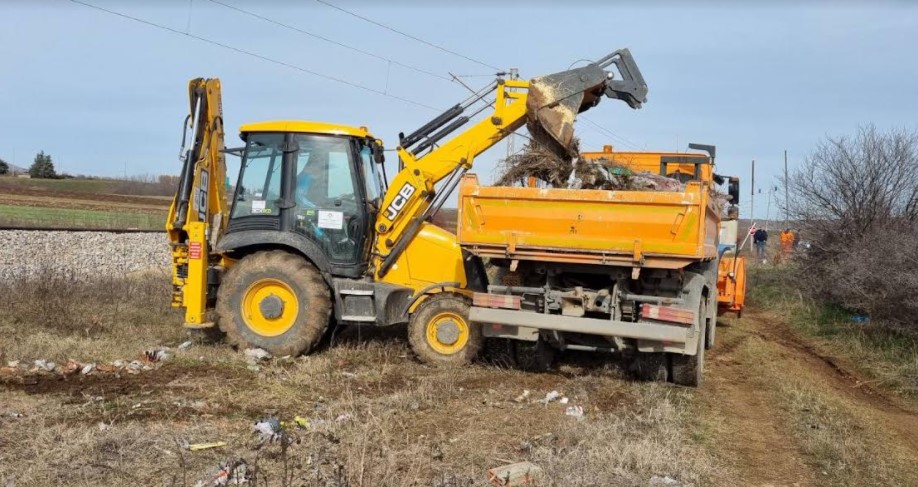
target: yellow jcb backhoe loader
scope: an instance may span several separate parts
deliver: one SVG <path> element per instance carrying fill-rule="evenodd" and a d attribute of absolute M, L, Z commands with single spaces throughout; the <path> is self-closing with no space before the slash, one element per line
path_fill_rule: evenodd
<path fill-rule="evenodd" d="M 311 351 L 333 319 L 340 323 L 386 326 L 408 322 L 410 345 L 422 360 L 436 364 L 465 364 L 473 359 L 483 343 L 480 328 L 468 320 L 470 294 L 488 286 L 481 259 L 461 249 L 455 235 L 428 223 L 481 153 L 527 123 L 530 131 L 558 152 L 571 152 L 575 115 L 596 105 L 603 96 L 622 100 L 636 110 L 645 102 L 647 87 L 627 48 L 588 65 L 527 81 L 501 78 L 408 135 L 401 134 L 397 151 L 401 168 L 387 187 L 383 168 L 383 144 L 364 127 L 300 121 L 259 122 L 240 127 L 244 148 L 224 150 L 220 81 L 196 79 L 189 82 L 190 111 L 184 128 L 193 138 L 181 152 L 183 167 L 178 191 L 171 206 L 166 226 L 173 251 L 173 306 L 185 308 L 185 327 L 208 328 L 218 325 L 234 345 L 263 348 L 276 355 L 294 355 Z M 225 152 L 241 156 L 241 169 L 230 201 L 225 200 Z M 494 111 L 455 134 L 491 105 Z"/>

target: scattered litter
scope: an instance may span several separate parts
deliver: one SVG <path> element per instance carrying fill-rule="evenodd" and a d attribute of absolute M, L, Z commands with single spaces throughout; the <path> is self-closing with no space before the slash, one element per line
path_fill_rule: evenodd
<path fill-rule="evenodd" d="M 560 397 L 559 403 L 563 405 L 568 404 L 569 400 L 569 398 L 567 397 L 562 397 L 561 399 Z"/>
<path fill-rule="evenodd" d="M 343 371 L 345 372 L 341 372 L 340 375 L 346 378 L 353 379 L 357 378 L 358 376 L 358 374 L 351 372 Z"/>
<path fill-rule="evenodd" d="M 551 402 L 555 401 L 561 398 L 562 394 L 555 390 L 547 393 L 545 397 L 541 400 L 539 402 L 546 405 Z"/>
<path fill-rule="evenodd" d="M 264 443 L 268 442 L 272 442 L 282 437 L 284 431 L 282 426 L 277 418 L 271 417 L 256 422 L 253 426 L 256 434 L 258 435 L 260 442 Z"/>
<path fill-rule="evenodd" d="M 20 360 L 12 360 L 7 362 L 7 366 L 11 368 L 16 368 L 20 366 Z"/>
<path fill-rule="evenodd" d="M 191 339 L 180 344 L 177 348 L 180 349 L 184 349 L 189 348 L 192 344 L 192 343 Z"/>
<path fill-rule="evenodd" d="M 101 364 L 96 367 L 96 368 L 99 372 L 106 373 L 112 373 L 116 372 L 120 369 L 119 368 L 109 364 Z"/>
<path fill-rule="evenodd" d="M 512 487 L 536 485 L 543 477 L 543 472 L 541 468 L 529 462 L 520 462 L 493 468 L 487 471 L 488 481 L 491 485 L 499 487 Z"/>
<path fill-rule="evenodd" d="M 88 375 L 92 373 L 96 370 L 96 364 L 94 363 L 90 363 L 85 365 L 84 365 L 80 371 L 81 375 Z"/>
<path fill-rule="evenodd" d="M 247 361 L 251 364 L 255 364 L 261 361 L 266 360 L 271 358 L 272 356 L 269 352 L 263 349 L 259 348 L 247 348 L 244 352 Z"/>
<path fill-rule="evenodd" d="M 127 364 L 126 368 L 129 374 L 138 374 L 144 369 L 145 365 L 138 360 L 134 360 Z"/>
<path fill-rule="evenodd" d="M 72 359 L 69 359 L 66 365 L 62 368 L 62 373 L 66 375 L 71 375 L 76 373 L 82 370 L 83 366 L 84 365 Z"/>
<path fill-rule="evenodd" d="M 201 480 L 196 483 L 194 487 L 224 486 L 241 485 L 248 484 L 252 477 L 244 459 L 238 459 L 230 462 L 221 463 L 216 470 L 208 474 L 207 480 Z"/>
<path fill-rule="evenodd" d="M 343 423 L 351 420 L 352 419 L 352 415 L 348 413 L 343 413 L 336 417 L 335 422 L 338 423 Z"/>
<path fill-rule="evenodd" d="M 100 431 L 104 431 L 108 430 L 111 426 L 108 424 L 104 422 L 99 422 L 98 424 L 98 428 Z"/>
<path fill-rule="evenodd" d="M 850 321 L 854 323 L 863 324 L 865 324 L 870 322 L 870 317 L 866 315 L 862 314 L 855 314 L 851 316 Z"/>
<path fill-rule="evenodd" d="M 159 348 L 155 349 L 151 349 L 145 350 L 143 356 L 147 361 L 155 363 L 156 362 L 163 362 L 169 360 L 171 357 L 171 355 L 166 348 Z"/>
<path fill-rule="evenodd" d="M 521 394 L 514 399 L 514 401 L 518 403 L 522 402 L 527 399 L 530 395 L 530 390 L 526 389 L 521 393 Z"/>
<path fill-rule="evenodd" d="M 261 367 L 257 365 L 253 364 L 249 364 L 247 367 L 248 370 L 255 372 L 259 372 L 261 369 Z"/>
<path fill-rule="evenodd" d="M 661 477 L 656 475 L 654 475 L 649 481 L 648 485 L 652 487 L 682 487 L 683 483 L 679 481 L 668 476 Z"/>
<path fill-rule="evenodd" d="M 199 451 L 203 450 L 223 447 L 227 445 L 227 443 L 222 441 L 218 441 L 216 442 L 203 443 L 189 444 L 186 448 L 190 451 Z"/>
<path fill-rule="evenodd" d="M 579 420 L 583 420 L 584 412 L 582 406 L 569 406 L 565 411 L 565 415 L 573 417 Z"/>
<path fill-rule="evenodd" d="M 116 368 L 123 368 L 127 366 L 127 362 L 121 359 L 117 359 L 113 361 L 111 365 L 115 367 Z"/>
<path fill-rule="evenodd" d="M 305 429 L 308 429 L 310 426 L 310 421 L 306 418 L 299 415 L 295 416 L 293 420 L 293 424 L 298 427 Z"/>
<path fill-rule="evenodd" d="M 35 368 L 40 370 L 53 371 L 57 366 L 55 363 L 44 359 L 36 359 L 33 363 Z"/>

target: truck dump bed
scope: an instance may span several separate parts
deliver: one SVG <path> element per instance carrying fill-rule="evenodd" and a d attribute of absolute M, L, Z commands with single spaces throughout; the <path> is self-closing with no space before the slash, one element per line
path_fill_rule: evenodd
<path fill-rule="evenodd" d="M 683 191 L 660 191 L 553 189 L 522 187 L 491 187 L 479 185 L 476 174 L 464 176 L 459 187 L 458 237 L 460 245 L 483 257 L 656 268 L 681 268 L 694 262 L 716 258 L 719 210 L 713 207 L 708 188 L 699 181 L 689 181 Z"/>

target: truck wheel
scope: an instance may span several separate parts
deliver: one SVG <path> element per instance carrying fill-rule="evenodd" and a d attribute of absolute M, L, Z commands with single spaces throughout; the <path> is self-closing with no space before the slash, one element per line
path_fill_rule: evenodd
<path fill-rule="evenodd" d="M 696 355 L 692 356 L 679 354 L 670 354 L 670 377 L 673 383 L 684 386 L 697 387 L 702 384 L 705 349 L 706 326 L 707 319 L 705 318 L 706 306 L 705 301 L 702 296 L 702 301 L 699 307 L 699 326 Z"/>
<path fill-rule="evenodd" d="M 462 366 L 471 363 L 477 356 L 483 344 L 483 337 L 480 327 L 469 322 L 469 305 L 466 299 L 458 295 L 450 293 L 440 293 L 426 299 L 415 311 L 408 324 L 409 342 L 414 352 L 421 361 L 430 365 L 445 366 Z"/>
<path fill-rule="evenodd" d="M 637 354 L 632 361 L 630 369 L 638 380 L 649 382 L 666 382 L 668 378 L 668 361 L 665 353 L 655 353 L 648 352 Z"/>
<path fill-rule="evenodd" d="M 705 343 L 705 349 L 708 350 L 714 347 L 716 335 L 717 309 L 716 295 L 708 304 L 706 309 L 708 313 L 707 316 L 707 320 L 705 323 L 706 334 Z M 711 309 L 715 310 L 714 313 L 710 313 Z"/>
<path fill-rule="evenodd" d="M 315 267 L 302 257 L 282 251 L 276 250 L 255 253 L 242 259 L 227 272 L 219 288 L 216 307 L 219 326 L 231 343 L 239 347 L 256 347 L 264 349 L 276 356 L 294 356 L 309 352 L 321 339 L 329 323 L 331 304 L 328 287 Z"/>
<path fill-rule="evenodd" d="M 545 372 L 549 371 L 553 368 L 557 354 L 557 350 L 541 338 L 535 342 L 531 342 L 515 340 L 513 342 L 515 362 L 517 367 L 523 370 L 534 372 Z"/>

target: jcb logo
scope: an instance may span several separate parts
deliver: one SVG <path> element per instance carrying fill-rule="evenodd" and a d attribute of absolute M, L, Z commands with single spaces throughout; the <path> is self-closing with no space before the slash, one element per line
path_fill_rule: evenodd
<path fill-rule="evenodd" d="M 198 217 L 200 221 L 206 221 L 207 217 L 208 199 L 209 173 L 205 170 L 201 170 L 199 179 L 200 183 L 196 193 L 196 197 L 194 200 L 194 204 L 198 213 Z"/>
<path fill-rule="evenodd" d="M 415 191 L 415 188 L 409 183 L 405 183 L 396 196 L 385 211 L 385 215 L 388 220 L 393 221 L 406 204 Z"/>

